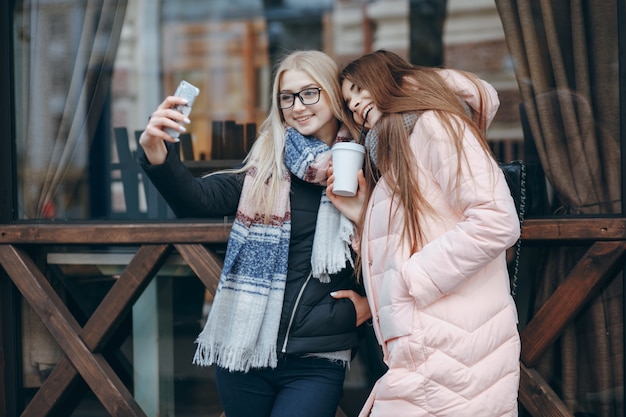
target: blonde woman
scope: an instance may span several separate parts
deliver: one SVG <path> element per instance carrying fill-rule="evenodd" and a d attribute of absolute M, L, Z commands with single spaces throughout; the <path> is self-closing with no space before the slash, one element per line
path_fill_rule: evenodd
<path fill-rule="evenodd" d="M 143 150 L 140 160 L 145 171 L 179 217 L 206 217 L 235 215 L 219 286 L 205 328 L 198 337 L 194 363 L 205 366 L 216 365 L 217 387 L 227 417 L 309 417 L 334 416 L 342 393 L 345 370 L 358 343 L 357 328 L 370 317 L 368 305 L 355 278 L 349 242 L 354 225 L 335 209 L 326 196 L 325 187 L 330 145 L 339 140 L 349 140 L 346 129 L 340 131 L 342 106 L 336 65 L 330 57 L 319 51 L 297 51 L 284 58 L 277 69 L 273 85 L 271 111 L 259 130 L 259 135 L 242 168 L 196 179 L 181 163 L 173 150 L 173 140 L 163 128 L 181 129 L 178 123 L 186 119 L 171 107 L 183 103 L 176 97 L 167 97 L 153 114 L 139 141 Z"/>

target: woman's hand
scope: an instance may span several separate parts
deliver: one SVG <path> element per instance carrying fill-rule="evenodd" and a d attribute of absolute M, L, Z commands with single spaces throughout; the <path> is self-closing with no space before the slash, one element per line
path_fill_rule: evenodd
<path fill-rule="evenodd" d="M 352 290 L 341 290 L 330 293 L 331 296 L 336 299 L 346 298 L 350 299 L 353 303 L 356 311 L 357 319 L 356 325 L 359 326 L 372 317 L 371 311 L 366 297 L 360 295 L 356 292 Z"/>
<path fill-rule="evenodd" d="M 340 196 L 333 193 L 334 178 L 332 165 L 332 163 L 327 172 L 328 178 L 326 193 L 329 199 L 333 204 L 343 215 L 357 225 L 364 206 L 367 193 L 367 184 L 362 170 L 359 170 L 357 175 L 358 185 L 356 196 L 350 197 Z"/>
<path fill-rule="evenodd" d="M 162 164 L 167 159 L 167 150 L 164 141 L 171 142 L 178 142 L 178 139 L 173 138 L 164 131 L 165 128 L 172 128 L 183 133 L 186 129 L 177 122 L 181 122 L 186 124 L 190 123 L 189 119 L 184 115 L 172 107 L 179 105 L 185 105 L 188 100 L 173 96 L 169 96 L 162 102 L 152 114 L 146 127 L 139 138 L 139 143 L 143 149 L 149 162 L 154 165 Z"/>

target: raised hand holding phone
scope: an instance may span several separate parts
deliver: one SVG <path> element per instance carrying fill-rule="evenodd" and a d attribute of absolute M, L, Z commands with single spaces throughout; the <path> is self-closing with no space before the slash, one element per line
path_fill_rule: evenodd
<path fill-rule="evenodd" d="M 199 89 L 187 81 L 183 80 L 178 86 L 174 94 L 174 96 L 186 99 L 188 104 L 184 105 L 179 105 L 175 106 L 175 109 L 183 114 L 187 117 L 190 113 L 194 102 L 199 93 Z M 165 128 L 164 131 L 173 138 L 179 138 L 180 132 L 174 129 L 170 128 Z"/>

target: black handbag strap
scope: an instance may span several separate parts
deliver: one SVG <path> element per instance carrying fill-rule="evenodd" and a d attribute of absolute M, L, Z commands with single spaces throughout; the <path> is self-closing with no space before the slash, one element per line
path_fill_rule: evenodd
<path fill-rule="evenodd" d="M 518 216 L 520 225 L 520 231 L 522 230 L 525 216 L 526 206 L 526 166 L 524 163 L 520 163 L 520 169 L 521 173 L 520 178 L 520 203 L 518 212 Z M 517 294 L 519 266 L 519 262 L 522 242 L 521 234 L 516 243 L 513 267 L 513 273 L 511 287 L 511 294 L 514 298 Z"/>

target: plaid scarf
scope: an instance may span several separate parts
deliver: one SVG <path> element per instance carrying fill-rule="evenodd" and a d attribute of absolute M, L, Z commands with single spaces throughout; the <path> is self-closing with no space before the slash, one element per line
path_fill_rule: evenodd
<path fill-rule="evenodd" d="M 304 136 L 294 129 L 287 128 L 284 162 L 289 171 L 281 180 L 279 200 L 268 224 L 264 224 L 264 215 L 252 203 L 249 189 L 256 171 L 253 167 L 246 173 L 237 212 L 230 235 L 223 268 L 214 301 L 204 328 L 196 340 L 198 346 L 192 362 L 204 366 L 214 364 L 232 371 L 247 371 L 251 368 L 275 367 L 277 363 L 276 345 L 286 280 L 291 223 L 289 198 L 291 183 L 289 172 L 308 182 L 324 185 L 326 180 L 326 172 L 330 159 L 330 147 L 317 138 Z M 353 225 L 330 202 L 323 191 L 320 203 L 311 259 L 312 275 L 322 282 L 330 282 L 330 275 L 346 268 L 346 261 L 353 265 L 349 245 Z M 337 140 L 346 140 L 341 135 L 347 130 L 341 128 Z"/>

